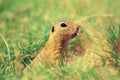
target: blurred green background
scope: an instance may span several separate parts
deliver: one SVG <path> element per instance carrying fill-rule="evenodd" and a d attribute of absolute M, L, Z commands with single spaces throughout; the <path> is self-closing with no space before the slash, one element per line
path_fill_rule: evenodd
<path fill-rule="evenodd" d="M 34 57 L 43 47 L 48 38 L 49 32 L 50 27 L 55 23 L 59 21 L 65 20 L 69 20 L 76 21 L 80 19 L 88 16 L 97 15 L 111 15 L 115 16 L 119 18 L 120 16 L 120 1 L 118 0 L 0 0 L 0 47 L 0 80 L 16 80 L 18 76 L 18 74 L 13 63 L 18 64 L 13 60 L 17 58 L 18 60 L 19 61 L 25 64 L 24 62 L 29 63 L 29 58 L 25 58 L 28 57 Z M 91 77 L 95 76 L 94 71 L 90 71 L 90 74 L 93 76 Z M 89 78 L 87 74 L 85 73 L 84 72 L 85 78 L 87 75 L 87 80 L 89 79 Z M 90 79 L 91 80 L 98 80 L 98 78 L 93 78 Z M 54 80 L 49 78 L 45 79 L 43 80 Z M 70 79 L 72 80 L 76 80 L 79 78 L 73 78 L 75 79 Z M 65 71 L 68 70 L 69 70 L 69 68 L 65 68 Z M 67 78 L 63 78 L 63 80 L 67 80 Z M 83 75 L 83 78 L 80 78 L 86 80 Z M 70 72 L 68 71 L 68 73 L 72 73 Z M 89 74 L 89 70 L 87 73 Z M 70 76 L 72 75 L 67 74 Z M 59 79 L 60 80 L 59 77 L 57 80 Z M 64 72 L 64 69 L 62 69 L 63 70 Z M 61 73 L 64 74 L 66 73 Z"/>

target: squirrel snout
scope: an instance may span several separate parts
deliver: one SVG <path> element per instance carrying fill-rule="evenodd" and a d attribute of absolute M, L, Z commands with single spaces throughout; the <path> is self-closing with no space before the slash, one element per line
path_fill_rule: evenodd
<path fill-rule="evenodd" d="M 82 29 L 81 31 L 79 24 L 78 27 L 77 26 L 76 31 L 78 31 L 78 33 L 83 33 Z"/>
<path fill-rule="evenodd" d="M 79 31 L 79 28 L 81 27 L 77 27 L 76 30 Z"/>
<path fill-rule="evenodd" d="M 77 26 L 76 31 L 79 32 L 79 30 L 80 26 Z"/>

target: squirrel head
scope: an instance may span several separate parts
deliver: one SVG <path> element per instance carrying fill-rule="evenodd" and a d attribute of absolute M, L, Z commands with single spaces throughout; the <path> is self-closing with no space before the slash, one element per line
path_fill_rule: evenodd
<path fill-rule="evenodd" d="M 71 21 L 64 21 L 62 22 L 56 23 L 56 24 L 52 26 L 51 30 L 50 35 L 51 36 L 54 38 L 61 38 L 63 41 L 64 39 L 67 40 L 74 38 L 77 34 L 79 30 L 80 26 L 76 24 Z"/>

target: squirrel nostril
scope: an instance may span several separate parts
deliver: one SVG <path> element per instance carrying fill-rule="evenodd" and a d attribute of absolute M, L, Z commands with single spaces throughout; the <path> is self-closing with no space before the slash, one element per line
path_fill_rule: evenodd
<path fill-rule="evenodd" d="M 79 28 L 78 26 L 76 30 L 79 30 Z"/>

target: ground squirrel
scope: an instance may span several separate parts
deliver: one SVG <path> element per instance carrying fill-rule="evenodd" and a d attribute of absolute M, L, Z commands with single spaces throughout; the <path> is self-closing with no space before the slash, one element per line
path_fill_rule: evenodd
<path fill-rule="evenodd" d="M 56 23 L 54 26 L 53 25 L 50 31 L 49 39 L 48 40 L 45 45 L 45 46 L 42 50 L 34 59 L 31 63 L 30 65 L 33 66 L 37 65 L 37 63 L 38 65 L 40 61 L 44 61 L 48 63 L 53 63 L 51 64 L 59 65 L 59 60 L 60 58 L 65 59 L 65 58 L 67 55 L 67 45 L 69 41 L 70 40 L 76 36 L 79 30 L 80 26 L 76 24 L 71 21 L 66 21 L 62 22 Z"/>

